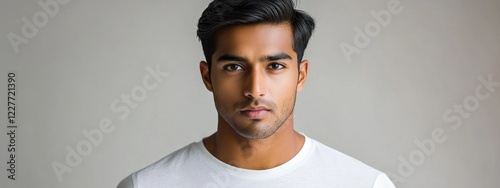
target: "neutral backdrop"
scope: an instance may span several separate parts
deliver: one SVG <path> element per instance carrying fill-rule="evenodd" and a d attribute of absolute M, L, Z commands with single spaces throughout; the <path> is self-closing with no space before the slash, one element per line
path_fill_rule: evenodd
<path fill-rule="evenodd" d="M 119 181 L 131 173 L 190 143 L 198 141 L 214 132 L 216 125 L 216 113 L 211 95 L 202 84 L 198 68 L 199 61 L 204 59 L 196 33 L 197 20 L 210 0 L 109 0 L 105 1 L 91 0 L 17 0 L 0 2 L 0 130 L 1 187 L 17 188 L 36 187 L 59 188 L 115 187 Z M 500 1 L 490 0 L 471 1 L 467 0 L 400 0 L 398 8 L 382 25 L 370 12 L 388 11 L 397 0 L 341 0 L 335 1 L 301 0 L 297 8 L 308 11 L 316 20 L 318 26 L 304 57 L 310 61 L 310 72 L 304 92 L 299 93 L 295 110 L 296 129 L 313 138 L 389 174 L 399 188 L 440 188 L 497 187 L 500 182 L 500 29 Z M 12 70 L 17 72 L 17 94 L 16 181 L 8 180 L 7 123 L 7 73 Z M 153 90 L 144 89 L 143 78 L 150 77 L 147 68 L 167 73 Z M 97 131 L 102 119 L 111 121 L 114 129 L 95 137 L 95 145 L 82 132 Z M 127 115 L 122 111 L 112 110 L 111 105 L 124 108 L 122 96 L 133 95 L 139 100 Z M 357 45 L 358 51 L 347 60 L 341 49 L 341 45 Z M 53 164 L 65 165 L 72 172 L 63 172 L 58 180 Z M 13 45 L 8 38 L 14 34 L 24 38 L 26 43 Z M 358 37 L 358 29 L 365 33 L 367 27 L 370 36 L 364 41 Z M 57 9 L 53 5 L 46 11 L 38 3 L 57 2 Z M 37 32 L 26 30 L 26 20 L 36 27 Z M 491 79 L 494 83 L 487 88 L 482 83 Z M 71 151 L 82 157 L 78 161 Z"/>

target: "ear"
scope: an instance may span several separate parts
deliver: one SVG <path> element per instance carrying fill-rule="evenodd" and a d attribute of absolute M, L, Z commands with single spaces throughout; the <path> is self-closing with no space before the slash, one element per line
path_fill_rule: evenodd
<path fill-rule="evenodd" d="M 299 77 L 297 87 L 297 92 L 300 92 L 303 88 L 307 79 L 308 69 L 308 60 L 304 60 L 300 63 L 299 68 Z"/>
<path fill-rule="evenodd" d="M 209 71 L 209 66 L 207 62 L 203 61 L 201 61 L 199 66 L 202 79 L 208 91 L 209 90 L 211 92 L 213 91 L 211 79 Z"/>

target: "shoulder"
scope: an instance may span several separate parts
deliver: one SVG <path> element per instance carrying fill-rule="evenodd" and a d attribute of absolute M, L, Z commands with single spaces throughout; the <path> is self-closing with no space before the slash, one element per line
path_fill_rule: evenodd
<path fill-rule="evenodd" d="M 331 180 L 335 179 L 335 182 L 343 182 L 343 185 L 350 186 L 352 184 L 358 187 L 371 187 L 377 183 L 375 182 L 380 182 L 385 181 L 384 177 L 388 177 L 384 173 L 370 166 L 359 160 L 345 154 L 337 150 L 327 146 L 315 140 L 311 139 L 311 153 L 309 161 L 314 166 L 321 167 L 323 172 L 318 175 Z"/>
<path fill-rule="evenodd" d="M 146 185 L 165 184 L 172 179 L 176 179 L 176 176 L 180 175 L 179 173 L 184 171 L 183 166 L 191 161 L 194 157 L 198 156 L 198 148 L 197 143 L 192 143 L 184 147 L 173 152 L 159 160 L 133 173 L 121 181 L 118 188 L 129 188 L 138 187 L 138 185 Z"/>
<path fill-rule="evenodd" d="M 196 155 L 197 155 L 197 143 L 192 143 L 171 153 L 159 160 L 155 162 L 136 172 L 138 174 L 148 174 L 149 172 L 156 171 L 164 171 L 165 169 L 169 169 L 171 170 L 179 168 L 184 163 L 190 158 Z"/>
<path fill-rule="evenodd" d="M 133 174 L 132 174 L 128 176 L 121 181 L 117 187 L 118 188 L 134 188 L 138 186 L 134 183 L 133 177 L 134 179 Z"/>
<path fill-rule="evenodd" d="M 357 159 L 345 154 L 345 153 L 339 151 L 323 144 L 313 139 L 311 139 L 313 147 L 313 151 L 314 155 L 312 157 L 316 158 L 316 160 L 325 162 L 327 164 L 336 166 L 338 168 L 344 168 L 355 169 L 359 172 L 360 171 L 379 174 L 381 172 Z"/>

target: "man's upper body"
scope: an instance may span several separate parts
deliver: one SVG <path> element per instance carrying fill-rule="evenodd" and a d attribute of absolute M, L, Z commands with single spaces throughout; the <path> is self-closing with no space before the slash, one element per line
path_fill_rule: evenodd
<path fill-rule="evenodd" d="M 292 159 L 281 165 L 273 168 L 262 170 L 250 170 L 231 166 L 211 155 L 202 142 L 193 143 L 169 155 L 149 166 L 132 174 L 123 180 L 117 188 L 152 188 L 175 187 L 226 188 L 233 187 L 243 188 L 262 187 L 279 187 L 286 188 L 301 187 L 327 188 L 335 187 L 350 188 L 393 188 L 394 186 L 385 174 L 361 162 L 322 144 L 313 139 L 305 137 L 305 142 L 302 148 Z"/>
<path fill-rule="evenodd" d="M 120 187 L 191 187 L 385 187 L 390 188 L 394 187 L 388 178 L 382 173 L 364 164 L 301 134 L 294 130 L 294 107 L 297 93 L 303 89 L 308 73 L 309 62 L 303 59 L 303 54 L 315 27 L 314 19 L 302 11 L 296 10 L 292 0 L 214 0 L 203 13 L 198 24 L 198 36 L 201 41 L 206 60 L 199 63 L 200 71 L 203 82 L 208 90 L 213 93 L 214 102 L 218 115 L 217 132 L 197 143 L 192 144 L 171 154 L 163 159 L 131 175 L 120 183 Z"/>

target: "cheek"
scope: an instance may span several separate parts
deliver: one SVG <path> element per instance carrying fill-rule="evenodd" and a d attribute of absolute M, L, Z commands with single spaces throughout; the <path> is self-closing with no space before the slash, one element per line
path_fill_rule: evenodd
<path fill-rule="evenodd" d="M 295 71 L 291 70 L 287 70 L 286 72 L 281 74 L 275 75 L 270 75 L 268 79 L 272 85 L 269 86 L 272 88 L 278 88 L 284 93 L 292 92 L 291 90 L 295 91 L 296 86 L 297 86 L 298 79 L 298 75 Z"/>
<path fill-rule="evenodd" d="M 215 77 L 212 81 L 212 82 L 214 93 L 218 98 L 225 99 L 225 101 L 231 98 L 234 98 L 240 95 L 241 92 L 240 89 L 239 81 L 234 79 Z"/>
<path fill-rule="evenodd" d="M 297 90 L 297 79 L 296 75 L 291 74 L 291 75 L 284 76 L 276 79 L 272 79 L 272 81 L 268 87 L 270 90 L 270 94 L 276 99 L 280 101 L 291 100 L 289 99 L 295 97 Z"/>

